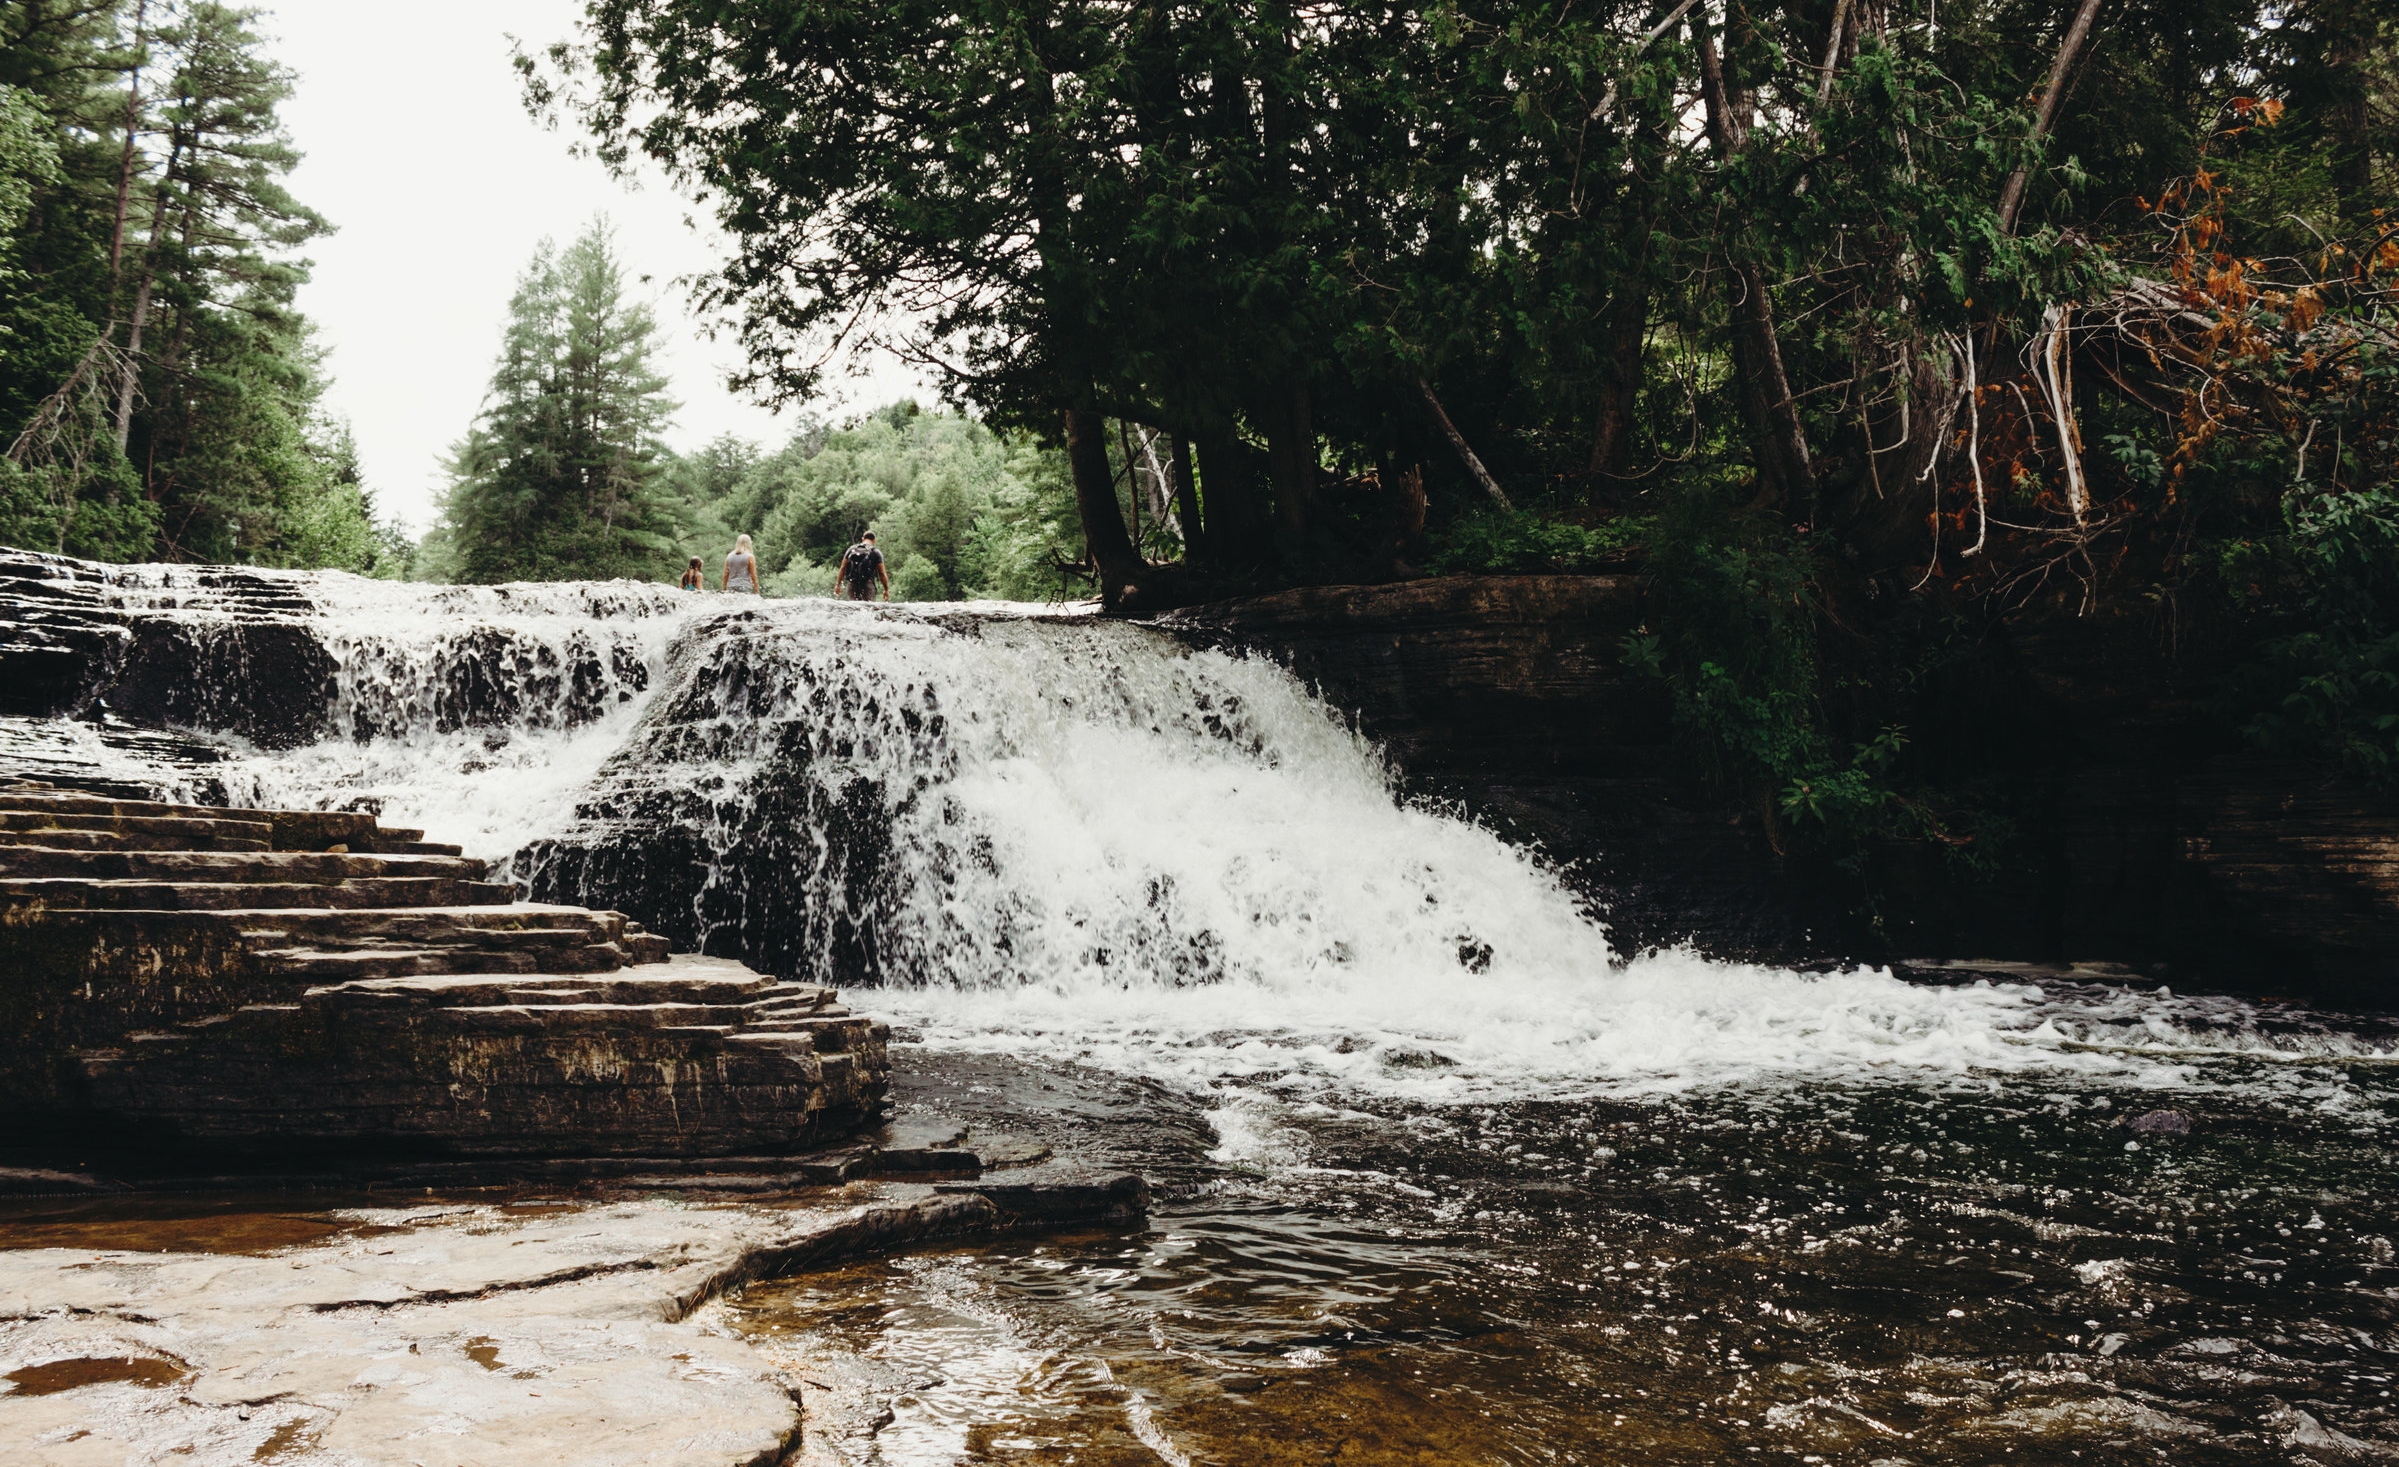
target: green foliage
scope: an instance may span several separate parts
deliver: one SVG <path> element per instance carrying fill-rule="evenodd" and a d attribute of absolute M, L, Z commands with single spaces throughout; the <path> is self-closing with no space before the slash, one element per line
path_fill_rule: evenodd
<path fill-rule="evenodd" d="M 1054 599 L 1064 588 L 1056 567 L 1080 535 L 1059 454 L 960 415 L 926 412 L 904 399 L 832 431 L 806 422 L 780 452 L 765 457 L 712 444 L 709 464 L 682 463 L 676 473 L 695 490 L 693 513 L 721 526 L 724 543 L 746 527 L 753 533 L 770 595 L 830 594 L 841 554 L 866 528 L 875 529 L 897 600 Z"/>
<path fill-rule="evenodd" d="M 1814 774 L 1795 777 L 1783 789 L 1778 800 L 1783 815 L 1795 821 L 1808 821 L 1825 830 L 1836 842 L 1892 833 L 1894 807 L 1901 803 L 1889 782 L 1907 742 L 1905 729 L 1891 725 L 1855 747 L 1846 766 L 1825 768 Z"/>
<path fill-rule="evenodd" d="M 427 568 L 447 578 L 471 582 L 618 577 L 671 578 L 682 569 L 683 513 L 668 484 L 659 432 L 673 408 L 654 364 L 656 325 L 648 306 L 627 300 L 623 275 L 605 221 L 597 221 L 562 252 L 545 242 L 519 281 L 483 413 L 453 452 L 442 517 L 446 537 L 427 554 Z"/>
<path fill-rule="evenodd" d="M 320 413 L 320 359 L 292 299 L 307 273 L 297 251 L 330 227 L 281 183 L 298 158 L 279 121 L 292 77 L 268 57 L 253 12 L 205 2 L 177 6 L 25 0 L 0 6 L 0 449 L 0 540 L 111 560 L 155 558 L 374 568 L 395 549 L 396 530 L 379 525 L 340 426 Z M 125 175 L 127 94 L 139 69 L 130 176 Z"/>
<path fill-rule="evenodd" d="M 1630 665 L 1663 681 L 1672 693 L 1676 722 L 1694 737 L 1694 754 L 1713 778 L 1736 787 L 1779 788 L 1797 779 L 1821 776 L 1830 768 L 1817 652 L 1818 568 L 1808 546 L 1779 521 L 1740 507 L 1737 485 L 1698 475 L 1675 487 L 1650 533 L 1648 567 L 1660 612 L 1624 649 Z"/>
<path fill-rule="evenodd" d="M 57 142 L 49 136 L 44 115 L 31 92 L 0 84 L 0 241 L 13 241 L 33 203 L 37 191 L 60 182 Z M 5 259 L 0 259 L 0 269 L 8 268 Z"/>
<path fill-rule="evenodd" d="M 1696 476 L 1677 485 L 1645 537 L 1658 614 L 1622 648 L 1628 667 L 1663 684 L 1690 755 L 1710 779 L 1751 799 L 1781 843 L 1797 838 L 1860 871 L 1866 844 L 1888 838 L 1930 840 L 1968 864 L 1987 864 L 1987 850 L 1951 831 L 1957 800 L 1909 781 L 1902 757 L 1910 742 L 1906 727 L 1886 724 L 1854 742 L 1842 739 L 1828 701 L 1822 642 L 1827 608 L 1820 557 L 1801 535 L 1740 503 L 1736 486 Z"/>
<path fill-rule="evenodd" d="M 1594 527 L 1529 511 L 1506 512 L 1487 510 L 1471 514 L 1448 526 L 1425 561 L 1425 568 L 1437 574 L 1476 573 L 1590 572 L 1622 556 L 1628 549 L 1640 545 L 1652 530 L 1654 521 L 1642 515 L 1609 519 Z"/>
<path fill-rule="evenodd" d="M 2236 695 L 2261 704 L 2244 726 L 2253 741 L 2273 752 L 2334 762 L 2381 782 L 2399 779 L 2399 486 L 2378 484 L 2347 492 L 2294 493 L 2286 503 L 2287 537 L 2265 552 L 2279 561 L 2296 628 L 2262 642 L 2262 659 L 2236 681 Z"/>
<path fill-rule="evenodd" d="M 157 539 L 159 508 L 140 496 L 138 476 L 121 458 L 102 462 L 97 470 L 71 471 L 66 465 L 42 464 L 23 467 L 0 458 L 0 543 L 108 561 L 143 559 Z"/>

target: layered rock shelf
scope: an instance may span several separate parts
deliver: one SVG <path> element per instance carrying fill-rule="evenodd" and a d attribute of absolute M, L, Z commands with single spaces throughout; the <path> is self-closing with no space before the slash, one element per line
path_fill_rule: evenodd
<path fill-rule="evenodd" d="M 19 787 L 0 791 L 0 1102 L 22 1136 L 194 1144 L 229 1151 L 362 1146 L 431 1155 L 692 1157 L 785 1154 L 826 1145 L 878 1117 L 887 1081 L 887 1027 L 849 1012 L 830 988 L 775 980 L 729 960 L 670 955 L 668 942 L 618 913 L 520 900 L 479 861 L 363 814 L 225 809 Z"/>

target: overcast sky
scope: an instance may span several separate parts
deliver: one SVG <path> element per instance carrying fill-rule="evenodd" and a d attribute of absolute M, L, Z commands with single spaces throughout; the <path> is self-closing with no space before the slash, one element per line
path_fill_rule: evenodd
<path fill-rule="evenodd" d="M 272 53 L 299 73 L 298 92 L 283 114 L 304 160 L 290 180 L 294 193 L 338 225 L 338 233 L 309 247 L 315 274 L 298 299 L 330 351 L 331 407 L 353 423 L 369 483 L 385 508 L 426 529 L 443 455 L 477 413 L 516 277 L 543 236 L 569 239 L 598 211 L 611 217 L 630 276 L 649 276 L 666 350 L 664 364 L 682 404 L 668 441 L 687 449 L 727 431 L 767 442 L 781 438 L 786 422 L 725 390 L 722 378 L 739 357 L 731 338 L 707 342 L 671 280 L 707 268 L 717 253 L 714 236 L 687 228 L 688 204 L 659 184 L 629 191 L 594 161 L 569 157 L 567 135 L 542 131 L 524 112 L 508 57 L 510 34 L 537 49 L 571 32 L 579 0 L 413 0 L 405 6 L 366 5 L 354 0 L 268 0 Z M 908 370 L 886 361 L 831 409 L 873 405 L 924 388 Z"/>

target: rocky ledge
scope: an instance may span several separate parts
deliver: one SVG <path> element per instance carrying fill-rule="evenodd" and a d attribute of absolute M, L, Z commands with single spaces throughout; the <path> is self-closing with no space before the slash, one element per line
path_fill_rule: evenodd
<path fill-rule="evenodd" d="M 439 1205 L 335 1214 L 331 1237 L 256 1253 L 136 1252 L 110 1247 L 39 1246 L 0 1250 L 0 1434 L 9 1460 L 48 1463 L 322 1461 L 424 1467 L 539 1460 L 594 1464 L 779 1464 L 800 1448 L 808 1385 L 731 1336 L 710 1317 L 713 1300 L 746 1282 L 931 1240 L 980 1236 L 1011 1228 L 1125 1222 L 1141 1217 L 1148 1193 L 1138 1176 L 1051 1167 L 1001 1183 L 865 1184 L 765 1205 L 709 1206 L 666 1197 L 592 1205 Z"/>
<path fill-rule="evenodd" d="M 457 1156 L 756 1156 L 818 1149 L 878 1117 L 888 1080 L 887 1026 L 850 1013 L 829 988 L 774 980 L 729 960 L 670 956 L 669 943 L 615 912 L 516 900 L 512 886 L 485 881 L 486 864 L 360 814 L 197 807 L 20 788 L 0 792 L 0 1115 L 18 1138 L 294 1154 L 339 1147 Z"/>

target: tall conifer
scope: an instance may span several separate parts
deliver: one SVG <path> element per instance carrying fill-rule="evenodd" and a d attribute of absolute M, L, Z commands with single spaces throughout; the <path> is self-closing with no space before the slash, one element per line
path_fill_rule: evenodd
<path fill-rule="evenodd" d="M 660 431 L 676 408 L 654 363 L 656 324 L 649 306 L 629 299 L 607 223 L 597 221 L 562 252 L 545 241 L 519 281 L 482 414 L 453 452 L 444 518 L 451 575 L 472 582 L 660 575 L 675 564 L 680 505 L 666 486 Z"/>

